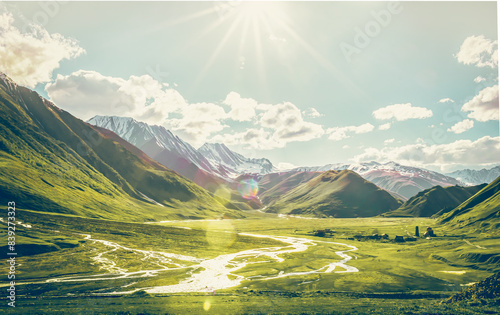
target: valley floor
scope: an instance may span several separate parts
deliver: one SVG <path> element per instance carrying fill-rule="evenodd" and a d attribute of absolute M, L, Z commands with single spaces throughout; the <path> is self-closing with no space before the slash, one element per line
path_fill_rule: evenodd
<path fill-rule="evenodd" d="M 440 303 L 447 295 L 432 295 L 420 297 L 400 296 L 359 297 L 355 295 L 327 292 L 313 293 L 279 292 L 255 291 L 251 292 L 236 292 L 220 294 L 213 296 L 206 294 L 180 294 L 161 296 L 131 296 L 99 297 L 79 296 L 71 297 L 30 299 L 23 302 L 22 309 L 25 313 L 54 314 L 385 314 L 401 315 L 440 314 L 458 315 L 463 314 L 499 314 L 497 301 L 485 305 L 478 301 L 449 305 Z"/>
<path fill-rule="evenodd" d="M 149 224 L 88 219 L 18 210 L 18 217 L 24 225 L 18 225 L 17 244 L 20 254 L 16 262 L 16 310 L 28 313 L 66 313 L 99 314 L 103 313 L 200 314 L 257 314 L 261 313 L 292 314 L 366 313 L 385 314 L 461 314 L 494 313 L 497 307 L 490 301 L 473 301 L 456 304 L 438 304 L 444 299 L 500 270 L 500 244 L 498 235 L 477 234 L 469 235 L 447 230 L 429 218 L 309 219 L 275 216 L 254 211 L 249 213 L 249 218 L 238 220 L 174 221 Z M 431 225 L 438 237 L 398 243 L 392 241 L 396 235 L 409 237 L 418 225 L 422 230 Z M 385 233 L 389 235 L 389 240 L 378 240 L 358 237 Z M 0 308 L 9 311 L 6 297 L 0 297 Z M 325 237 L 314 236 L 313 230 L 329 230 Z M 0 262 L 0 270 L 8 270 L 8 263 L 6 259 Z M 6 238 L 6 228 L 2 228 L 0 237 Z M 5 289 L 6 281 L 0 284 Z"/>

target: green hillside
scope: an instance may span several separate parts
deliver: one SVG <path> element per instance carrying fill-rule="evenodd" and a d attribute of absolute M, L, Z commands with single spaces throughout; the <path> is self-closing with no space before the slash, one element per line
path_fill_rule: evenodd
<path fill-rule="evenodd" d="M 58 108 L 35 92 L 9 81 L 0 81 L 0 187 L 0 202 L 15 201 L 18 208 L 99 218 L 141 221 L 165 218 L 193 218 L 229 216 L 238 217 L 239 213 L 234 206 L 224 199 L 212 195 L 198 186 L 149 158 L 141 151 L 125 142 L 116 135 L 91 126 Z"/>
<path fill-rule="evenodd" d="M 438 213 L 442 214 L 453 209 L 485 187 L 487 185 L 485 184 L 470 187 L 452 186 L 446 187 L 436 186 L 420 192 L 407 201 L 397 209 L 383 214 L 383 216 L 390 217 L 430 217 Z"/>
<path fill-rule="evenodd" d="M 237 203 L 240 209 L 245 209 L 240 204 L 244 202 L 245 204 L 254 209 L 262 208 L 281 198 L 286 193 L 300 185 L 320 175 L 322 172 L 299 172 L 292 171 L 286 172 L 273 173 L 257 176 L 250 174 L 239 175 L 229 187 L 229 189 L 231 195 L 230 199 L 232 203 Z M 254 179 L 258 184 L 258 192 L 257 196 L 249 200 L 244 200 L 238 192 L 238 183 Z"/>
<path fill-rule="evenodd" d="M 329 171 L 291 190 L 274 203 L 270 205 L 266 211 L 271 212 L 298 215 L 303 215 L 321 217 L 337 217 L 341 218 L 356 217 L 365 217 L 376 216 L 399 207 L 400 203 L 386 191 L 381 189 L 372 183 L 364 179 L 353 171 L 347 170 L 341 171 Z"/>
<path fill-rule="evenodd" d="M 320 172 L 285 172 L 281 173 L 265 174 L 259 182 L 259 197 L 264 205 L 268 204 L 280 198 L 285 194 L 294 188 L 320 175 Z"/>
<path fill-rule="evenodd" d="M 439 219 L 441 223 L 446 223 L 447 225 L 462 229 L 463 228 L 472 228 L 476 230 L 489 231 L 498 234 L 498 228 L 500 228 L 500 177 L 499 177 L 470 198 L 451 211 L 442 215 Z"/>

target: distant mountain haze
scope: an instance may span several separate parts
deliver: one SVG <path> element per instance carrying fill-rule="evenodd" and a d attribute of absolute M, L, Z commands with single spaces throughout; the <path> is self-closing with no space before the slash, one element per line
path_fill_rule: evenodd
<path fill-rule="evenodd" d="M 490 183 L 494 181 L 500 174 L 500 165 L 490 169 L 472 170 L 468 169 L 458 170 L 454 172 L 445 174 L 448 176 L 453 177 L 459 180 L 467 185 L 478 185 L 484 183 Z"/>

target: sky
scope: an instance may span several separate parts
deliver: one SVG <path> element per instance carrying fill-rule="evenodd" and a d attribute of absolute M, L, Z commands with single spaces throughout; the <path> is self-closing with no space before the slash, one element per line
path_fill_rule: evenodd
<path fill-rule="evenodd" d="M 258 2 L 254 1 L 180 2 L 45 2 L 0 2 L 0 70 L 20 84 L 31 88 L 80 119 L 86 120 L 96 115 L 128 116 L 152 124 L 162 125 L 197 148 L 206 142 L 219 142 L 248 157 L 265 157 L 281 168 L 372 161 L 390 161 L 445 172 L 463 168 L 478 169 L 498 164 L 500 153 L 498 85 L 498 32 L 496 2 Z"/>

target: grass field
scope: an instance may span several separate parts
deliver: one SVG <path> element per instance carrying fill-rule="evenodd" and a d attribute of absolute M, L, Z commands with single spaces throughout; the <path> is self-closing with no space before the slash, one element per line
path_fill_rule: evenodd
<path fill-rule="evenodd" d="M 479 234 L 473 235 L 459 234 L 438 225 L 434 219 L 411 218 L 321 219 L 286 218 L 254 211 L 248 213 L 248 219 L 209 221 L 175 221 L 150 224 L 100 220 L 17 210 L 18 218 L 32 227 L 18 226 L 16 245 L 25 252 L 17 258 L 16 280 L 17 310 L 26 313 L 71 313 L 94 314 L 106 313 L 195 314 L 302 314 L 372 313 L 377 314 L 471 314 L 496 312 L 492 302 L 475 301 L 449 305 L 438 304 L 441 300 L 500 270 L 500 263 L 493 258 L 500 253 L 500 243 L 497 235 Z M 235 286 L 204 292 L 145 293 L 152 288 L 176 285 L 203 271 L 199 263 L 239 254 L 225 266 L 230 269 L 229 280 L 240 279 Z M 279 236 L 310 240 L 307 249 L 270 256 L 241 254 L 264 248 L 271 250 L 292 247 Z M 396 235 L 407 236 L 413 233 L 417 224 L 422 230 L 431 225 L 438 237 L 429 240 L 420 238 L 413 242 L 397 243 L 392 241 Z M 342 267 L 326 274 L 321 268 L 329 263 L 340 261 L 339 250 L 351 258 L 345 264 L 360 271 L 347 273 Z M 356 235 L 389 234 L 389 240 L 355 240 Z M 313 230 L 332 229 L 325 238 L 314 236 Z M 0 297 L 0 309 L 9 311 L 6 297 Z M 277 239 L 242 235 L 238 233 L 278 236 Z M 1 271 L 9 270 L 5 259 L 0 262 Z M 1 228 L 0 238 L 6 239 L 6 228 Z M 349 251 L 350 245 L 358 249 Z"/>

